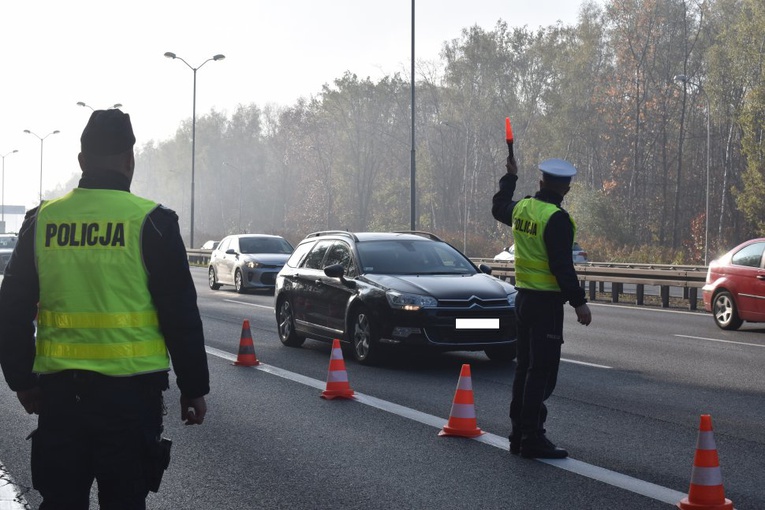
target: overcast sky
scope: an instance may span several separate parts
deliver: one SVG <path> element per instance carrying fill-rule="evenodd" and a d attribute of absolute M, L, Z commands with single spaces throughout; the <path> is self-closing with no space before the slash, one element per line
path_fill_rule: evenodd
<path fill-rule="evenodd" d="M 81 101 L 99 110 L 120 102 L 125 112 L 130 113 L 139 146 L 152 139 L 159 141 L 172 137 L 182 121 L 191 117 L 193 96 L 193 72 L 182 61 L 166 59 L 162 54 L 171 50 L 195 68 L 217 53 L 225 54 L 225 60 L 208 62 L 197 71 L 197 117 L 214 109 L 231 114 L 240 103 L 292 105 L 300 97 L 310 97 L 347 71 L 375 80 L 398 71 L 409 78 L 411 47 L 411 0 L 214 0 L 132 0 L 118 3 L 106 0 L 5 0 L 0 6 L 0 156 L 16 149 L 20 152 L 5 157 L 5 205 L 37 206 L 40 183 L 40 139 L 24 132 L 25 128 L 44 138 L 42 188 L 48 191 L 78 172 L 79 136 L 92 110 L 75 104 Z M 475 24 L 490 31 L 500 18 L 512 26 L 544 27 L 556 23 L 575 24 L 581 2 L 573 0 L 416 0 L 415 25 L 416 60 L 436 60 L 443 42 L 460 37 L 461 29 Z"/>

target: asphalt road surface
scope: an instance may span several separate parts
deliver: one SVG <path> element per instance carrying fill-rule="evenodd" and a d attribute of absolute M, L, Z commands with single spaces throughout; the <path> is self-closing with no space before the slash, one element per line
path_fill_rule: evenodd
<path fill-rule="evenodd" d="M 711 415 L 726 495 L 739 510 L 765 508 L 765 406 L 762 398 L 765 385 L 765 325 L 745 324 L 739 332 L 720 331 L 706 313 L 593 303 L 593 324 L 587 328 L 576 323 L 573 311 L 567 309 L 562 362 L 557 388 L 549 401 L 548 436 L 569 451 L 572 458 L 561 461 L 526 460 L 507 452 L 508 410 L 514 366 L 492 363 L 481 352 L 412 357 L 395 355 L 387 365 L 366 368 L 346 358 L 345 365 L 356 399 L 330 401 L 319 398 L 327 377 L 330 345 L 308 339 L 302 348 L 283 347 L 277 338 L 272 294 L 237 294 L 227 286 L 216 292 L 207 289 L 205 269 L 194 268 L 207 341 L 212 381 L 208 418 L 201 427 L 184 427 L 180 421 L 177 388 L 167 391 L 166 435 L 174 440 L 172 461 L 159 493 L 149 495 L 148 504 L 151 509 L 465 509 L 669 509 L 688 493 L 701 413 Z M 0 386 L 0 400 L 6 412 L 0 414 L 0 460 L 25 500 L 35 508 L 40 496 L 30 486 L 28 433 L 36 426 L 4 384 Z M 477 439 L 438 437 L 439 430 L 447 423 L 462 364 L 470 364 L 478 425 L 485 433 Z M 232 366 L 237 356 L 244 319 L 250 322 L 259 367 Z"/>

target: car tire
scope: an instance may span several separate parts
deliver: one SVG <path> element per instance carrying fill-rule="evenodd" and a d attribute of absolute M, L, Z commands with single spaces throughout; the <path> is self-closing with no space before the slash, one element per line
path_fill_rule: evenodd
<path fill-rule="evenodd" d="M 295 329 L 293 308 L 289 299 L 283 298 L 278 302 L 277 309 L 277 324 L 279 337 L 282 344 L 289 347 L 299 347 L 303 345 L 305 338 L 297 334 Z"/>
<path fill-rule="evenodd" d="M 377 327 L 374 323 L 367 309 L 363 307 L 357 307 L 351 315 L 351 321 L 349 327 L 349 339 L 351 346 L 351 351 L 355 360 L 361 364 L 368 365 L 373 365 L 380 362 L 382 358 L 382 348 L 379 343 L 379 337 Z"/>
<path fill-rule="evenodd" d="M 715 294 L 712 304 L 712 312 L 714 320 L 718 327 L 724 330 L 737 330 L 743 323 L 738 314 L 735 302 L 730 292 L 726 291 L 721 291 Z"/>
<path fill-rule="evenodd" d="M 484 351 L 487 356 L 491 361 L 496 362 L 507 363 L 512 362 L 516 357 L 517 351 L 515 343 L 510 345 L 506 345 L 490 347 L 486 348 Z"/>
<path fill-rule="evenodd" d="M 213 290 L 219 290 L 221 286 L 216 280 L 215 271 L 213 267 L 209 267 L 208 274 L 208 284 L 210 289 Z"/>
<path fill-rule="evenodd" d="M 236 269 L 234 277 L 234 283 L 235 289 L 237 293 L 241 294 L 245 293 L 245 289 L 243 281 L 243 275 L 240 269 Z"/>

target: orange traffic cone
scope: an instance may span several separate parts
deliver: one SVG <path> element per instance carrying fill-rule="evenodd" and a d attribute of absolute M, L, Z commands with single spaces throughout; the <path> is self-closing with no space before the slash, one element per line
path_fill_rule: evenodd
<path fill-rule="evenodd" d="M 340 344 L 338 339 L 334 339 L 333 341 L 331 354 L 326 385 L 326 389 L 322 392 L 321 397 L 325 399 L 344 398 L 354 398 L 354 392 L 350 387 Z"/>
<path fill-rule="evenodd" d="M 477 422 L 474 403 L 470 365 L 463 363 L 460 376 L 454 398 L 448 422 L 439 433 L 439 436 L 448 436 L 475 437 L 484 433 L 477 426 Z"/>
<path fill-rule="evenodd" d="M 676 506 L 682 510 L 733 510 L 733 504 L 730 500 L 725 498 L 718 456 L 712 430 L 711 415 L 701 415 L 700 427 L 691 478 L 689 493 L 687 498 L 683 498 Z"/>
<path fill-rule="evenodd" d="M 233 364 L 239 366 L 256 366 L 260 363 L 256 358 L 252 336 L 250 329 L 250 325 L 248 320 L 244 320 L 243 323 L 239 349 L 237 359 Z"/>

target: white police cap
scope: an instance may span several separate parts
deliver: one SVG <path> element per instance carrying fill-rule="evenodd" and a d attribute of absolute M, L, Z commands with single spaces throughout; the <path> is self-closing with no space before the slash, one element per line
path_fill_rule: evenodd
<path fill-rule="evenodd" d="M 544 173 L 556 178 L 567 178 L 569 179 L 574 176 L 577 172 L 576 168 L 570 163 L 564 160 L 556 158 L 552 158 L 541 162 L 539 165 L 539 169 Z"/>

